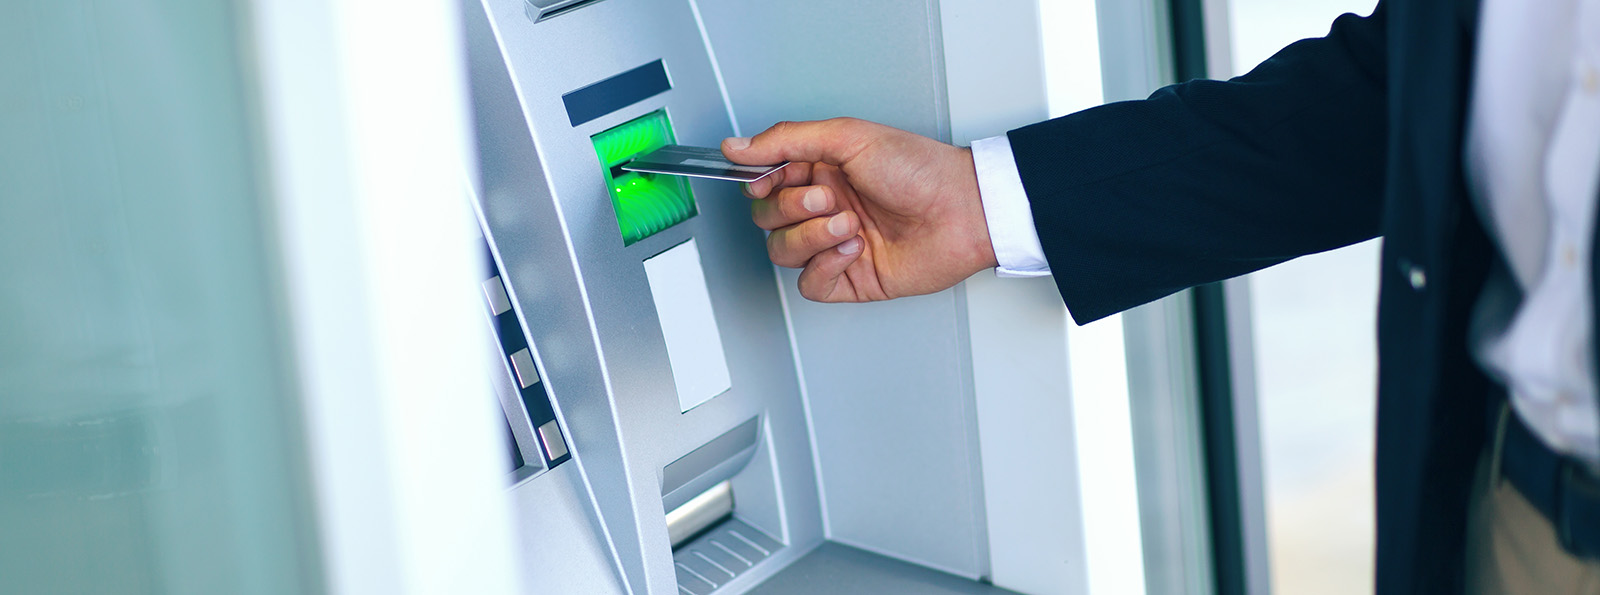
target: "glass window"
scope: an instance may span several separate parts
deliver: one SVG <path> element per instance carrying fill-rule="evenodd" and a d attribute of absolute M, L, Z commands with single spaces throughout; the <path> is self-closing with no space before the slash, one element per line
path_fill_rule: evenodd
<path fill-rule="evenodd" d="M 1376 314 L 1379 244 L 1376 240 L 1330 252 L 1301 258 L 1251 276 L 1256 363 L 1273 591 L 1306 595 L 1372 593 L 1374 544 L 1373 479 L 1376 370 Z M 1325 35 L 1334 17 L 1347 12 L 1370 14 L 1376 0 L 1231 0 L 1231 21 L 1234 74 L 1243 73 L 1294 40 Z"/>
<path fill-rule="evenodd" d="M 31 3 L 0 20 L 0 177 L 0 468 L 0 590 L 9 593 L 233 593 L 244 594 L 317 593 L 322 590 L 307 464 L 302 456 L 294 378 L 289 375 L 271 239 L 266 235 L 240 38 L 247 4 L 223 2 L 68 2 Z"/>

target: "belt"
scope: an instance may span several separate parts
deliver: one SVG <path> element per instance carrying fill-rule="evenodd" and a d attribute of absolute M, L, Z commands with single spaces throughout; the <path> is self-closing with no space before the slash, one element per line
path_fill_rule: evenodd
<path fill-rule="evenodd" d="M 1600 559 L 1600 481 L 1582 464 L 1571 458 L 1556 453 L 1545 445 L 1508 406 L 1501 406 L 1499 415 L 1491 418 L 1497 420 L 1498 477 L 1510 482 L 1552 525 L 1564 550 L 1578 558 Z"/>

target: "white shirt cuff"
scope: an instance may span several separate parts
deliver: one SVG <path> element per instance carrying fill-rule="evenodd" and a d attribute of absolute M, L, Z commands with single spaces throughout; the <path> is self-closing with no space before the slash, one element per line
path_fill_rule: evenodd
<path fill-rule="evenodd" d="M 1050 275 L 1051 271 L 1040 244 L 1029 202 L 1019 174 L 1007 136 L 1002 135 L 975 141 L 971 146 L 980 192 L 980 198 L 986 218 L 989 233 L 998 264 L 996 272 L 999 277 L 1038 277 Z"/>

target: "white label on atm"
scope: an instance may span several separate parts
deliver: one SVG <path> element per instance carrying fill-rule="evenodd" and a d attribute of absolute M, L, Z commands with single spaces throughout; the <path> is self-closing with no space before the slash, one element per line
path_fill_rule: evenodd
<path fill-rule="evenodd" d="M 722 343 L 713 312 L 696 242 L 691 239 L 643 262 L 658 316 L 661 324 L 681 411 L 686 411 L 730 389 L 731 382 Z"/>

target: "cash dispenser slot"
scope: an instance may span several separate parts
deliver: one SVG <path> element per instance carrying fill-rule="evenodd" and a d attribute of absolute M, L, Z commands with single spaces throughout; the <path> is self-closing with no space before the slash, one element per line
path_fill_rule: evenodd
<path fill-rule="evenodd" d="M 759 416 L 744 422 L 665 466 L 662 472 L 662 497 L 665 510 L 675 510 L 701 494 L 732 477 L 747 465 L 757 449 L 759 434 Z"/>
<path fill-rule="evenodd" d="M 734 502 L 731 481 L 723 481 L 667 513 L 666 520 L 671 546 L 675 549 L 692 538 L 698 536 L 707 529 L 731 516 L 734 508 Z"/>
<path fill-rule="evenodd" d="M 746 421 L 665 466 L 662 471 L 662 490 L 668 534 L 680 593 L 707 595 L 773 555 L 783 544 L 735 515 L 737 501 L 734 495 L 735 478 L 748 469 L 757 471 L 752 464 L 761 443 L 761 425 L 759 416 Z"/>
<path fill-rule="evenodd" d="M 674 548 L 732 514 L 734 505 L 730 479 L 747 466 L 757 449 L 759 434 L 759 418 L 752 418 L 665 466 L 662 472 L 662 495 L 669 533 Z"/>

